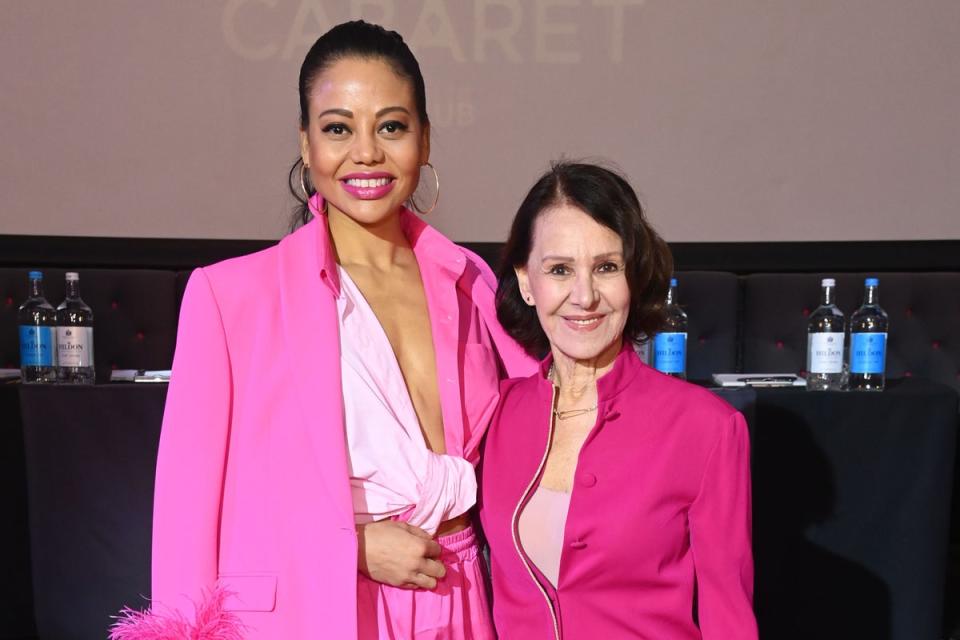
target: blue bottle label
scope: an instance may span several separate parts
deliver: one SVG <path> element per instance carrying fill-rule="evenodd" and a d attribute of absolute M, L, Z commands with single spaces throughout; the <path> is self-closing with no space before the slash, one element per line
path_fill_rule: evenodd
<path fill-rule="evenodd" d="M 19 330 L 21 353 L 21 366 L 54 366 L 54 360 L 56 340 L 54 327 L 43 326 L 21 325 Z"/>
<path fill-rule="evenodd" d="M 879 374 L 884 372 L 887 333 L 853 333 L 851 344 L 850 367 L 851 373 L 862 374 Z"/>
<path fill-rule="evenodd" d="M 656 369 L 665 373 L 685 373 L 687 334 L 678 332 L 658 333 L 654 339 L 654 364 Z"/>

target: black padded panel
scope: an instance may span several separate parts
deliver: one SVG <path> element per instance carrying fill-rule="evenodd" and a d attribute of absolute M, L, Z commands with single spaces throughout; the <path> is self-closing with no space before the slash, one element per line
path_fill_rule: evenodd
<path fill-rule="evenodd" d="M 688 316 L 688 349 L 687 378 L 693 380 L 709 380 L 713 373 L 737 371 L 737 359 L 738 278 L 735 274 L 715 271 L 688 271 L 677 273 L 678 287 L 677 294 L 678 302 Z"/>
<path fill-rule="evenodd" d="M 482 242 L 473 243 L 469 242 L 457 243 L 481 257 L 495 273 L 498 271 L 501 259 L 502 250 L 503 246 L 502 243 Z"/>
<path fill-rule="evenodd" d="M 110 369 L 165 369 L 171 366 L 177 322 L 176 272 L 170 271 L 112 269 L 79 269 L 81 297 L 94 311 L 94 348 L 98 382 L 108 381 Z M 27 294 L 27 276 L 29 269 L 0 269 L 0 367 L 19 368 L 19 349 L 17 327 L 17 311 Z M 55 307 L 64 299 L 64 269 L 44 269 L 44 286 L 47 300 Z"/>
<path fill-rule="evenodd" d="M 889 316 L 887 375 L 892 378 L 920 376 L 960 388 L 960 273 L 880 273 L 879 302 Z M 762 274 L 744 277 L 743 310 L 743 369 L 748 372 L 801 371 L 805 365 L 807 316 L 819 303 L 821 277 L 835 277 L 837 284 L 837 303 L 847 318 L 862 304 L 863 278 L 873 274 Z"/>
<path fill-rule="evenodd" d="M 189 278 L 193 272 L 193 270 L 184 270 L 182 271 L 176 271 L 176 277 L 175 288 L 176 302 L 177 318 L 179 318 L 179 311 Z"/>
<path fill-rule="evenodd" d="M 723 272 L 691 271 L 679 273 L 679 302 L 689 315 L 688 377 L 705 381 L 713 372 L 734 371 L 801 371 L 805 361 L 807 315 L 818 303 L 820 274 L 760 274 L 742 277 L 742 310 L 736 275 Z M 106 380 L 111 368 L 169 368 L 172 361 L 179 305 L 190 271 L 174 271 L 91 269 L 80 271 L 82 296 L 94 310 L 96 319 L 95 342 L 98 380 Z M 879 300 L 890 316 L 891 325 L 887 367 L 889 377 L 919 375 L 960 388 L 960 273 L 882 273 Z M 0 367 L 19 367 L 19 350 L 16 322 L 17 308 L 26 296 L 27 268 L 0 270 Z M 863 274 L 836 274 L 838 302 L 848 316 L 861 302 Z M 45 269 L 47 298 L 55 305 L 63 299 L 63 269 Z"/>

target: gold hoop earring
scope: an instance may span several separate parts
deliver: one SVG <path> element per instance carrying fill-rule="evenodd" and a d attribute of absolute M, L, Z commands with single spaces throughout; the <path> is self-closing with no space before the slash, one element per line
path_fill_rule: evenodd
<path fill-rule="evenodd" d="M 434 174 L 435 178 L 435 186 L 436 194 L 433 202 L 429 209 L 425 211 L 421 210 L 415 203 L 411 197 L 410 201 L 411 207 L 416 211 L 422 215 L 428 215 L 435 209 L 438 203 L 440 195 L 440 186 L 439 177 L 436 169 L 430 162 L 426 162 L 423 166 L 430 167 Z"/>
<path fill-rule="evenodd" d="M 307 202 L 307 206 L 308 210 L 312 211 L 317 215 L 327 213 L 327 201 L 315 191 L 313 195 L 309 193 L 306 187 L 305 174 L 310 167 L 302 163 L 300 173 L 300 184 L 304 194 L 304 197 Z M 322 208 L 315 210 L 310 206 L 310 202 L 313 196 L 317 196 L 322 203 Z"/>
<path fill-rule="evenodd" d="M 300 185 L 302 189 L 304 196 L 304 200 L 309 200 L 311 195 L 307 189 L 306 185 L 305 174 L 309 167 L 304 163 L 302 162 L 300 172 Z"/>

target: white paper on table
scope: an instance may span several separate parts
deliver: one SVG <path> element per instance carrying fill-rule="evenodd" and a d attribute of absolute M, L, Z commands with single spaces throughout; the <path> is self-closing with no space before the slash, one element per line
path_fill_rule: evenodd
<path fill-rule="evenodd" d="M 806 387 L 806 380 L 795 374 L 789 373 L 716 373 L 712 375 L 713 382 L 722 387 L 730 387 L 735 388 L 748 387 Z"/>
<path fill-rule="evenodd" d="M 139 383 L 146 382 L 169 382 L 171 375 L 171 370 L 145 370 L 139 372 L 134 381 Z"/>

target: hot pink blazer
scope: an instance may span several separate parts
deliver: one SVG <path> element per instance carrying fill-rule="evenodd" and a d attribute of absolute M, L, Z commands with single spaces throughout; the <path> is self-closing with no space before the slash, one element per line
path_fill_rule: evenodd
<path fill-rule="evenodd" d="M 630 346 L 624 347 L 611 370 L 598 381 L 598 421 L 580 451 L 563 538 L 557 587 L 537 585 L 544 581 L 517 542 L 517 517 L 539 480 L 547 447 L 553 388 L 546 375 L 550 360 L 532 377 L 504 382 L 500 406 L 487 435 L 482 462 L 480 516 L 490 546 L 494 617 L 500 639 L 547 640 L 640 639 L 651 640 L 757 640 L 757 629 L 752 608 L 753 575 L 748 431 L 742 415 L 707 390 L 660 373 L 643 364 Z"/>
<path fill-rule="evenodd" d="M 154 611 L 176 610 L 190 615 L 203 593 L 219 585 L 232 593 L 225 607 L 239 616 L 249 638 L 355 638 L 357 546 L 344 435 L 336 297 L 340 285 L 325 219 L 320 217 L 265 251 L 196 270 L 188 283 L 181 310 L 178 339 L 159 448 L 153 527 L 152 599 Z M 447 440 L 458 440 L 456 451 L 483 435 L 464 423 L 469 404 L 496 401 L 498 378 L 532 371 L 535 366 L 497 324 L 494 311 L 495 278 L 480 258 L 455 245 L 405 210 L 401 220 L 421 267 L 437 355 L 438 381 Z"/>

